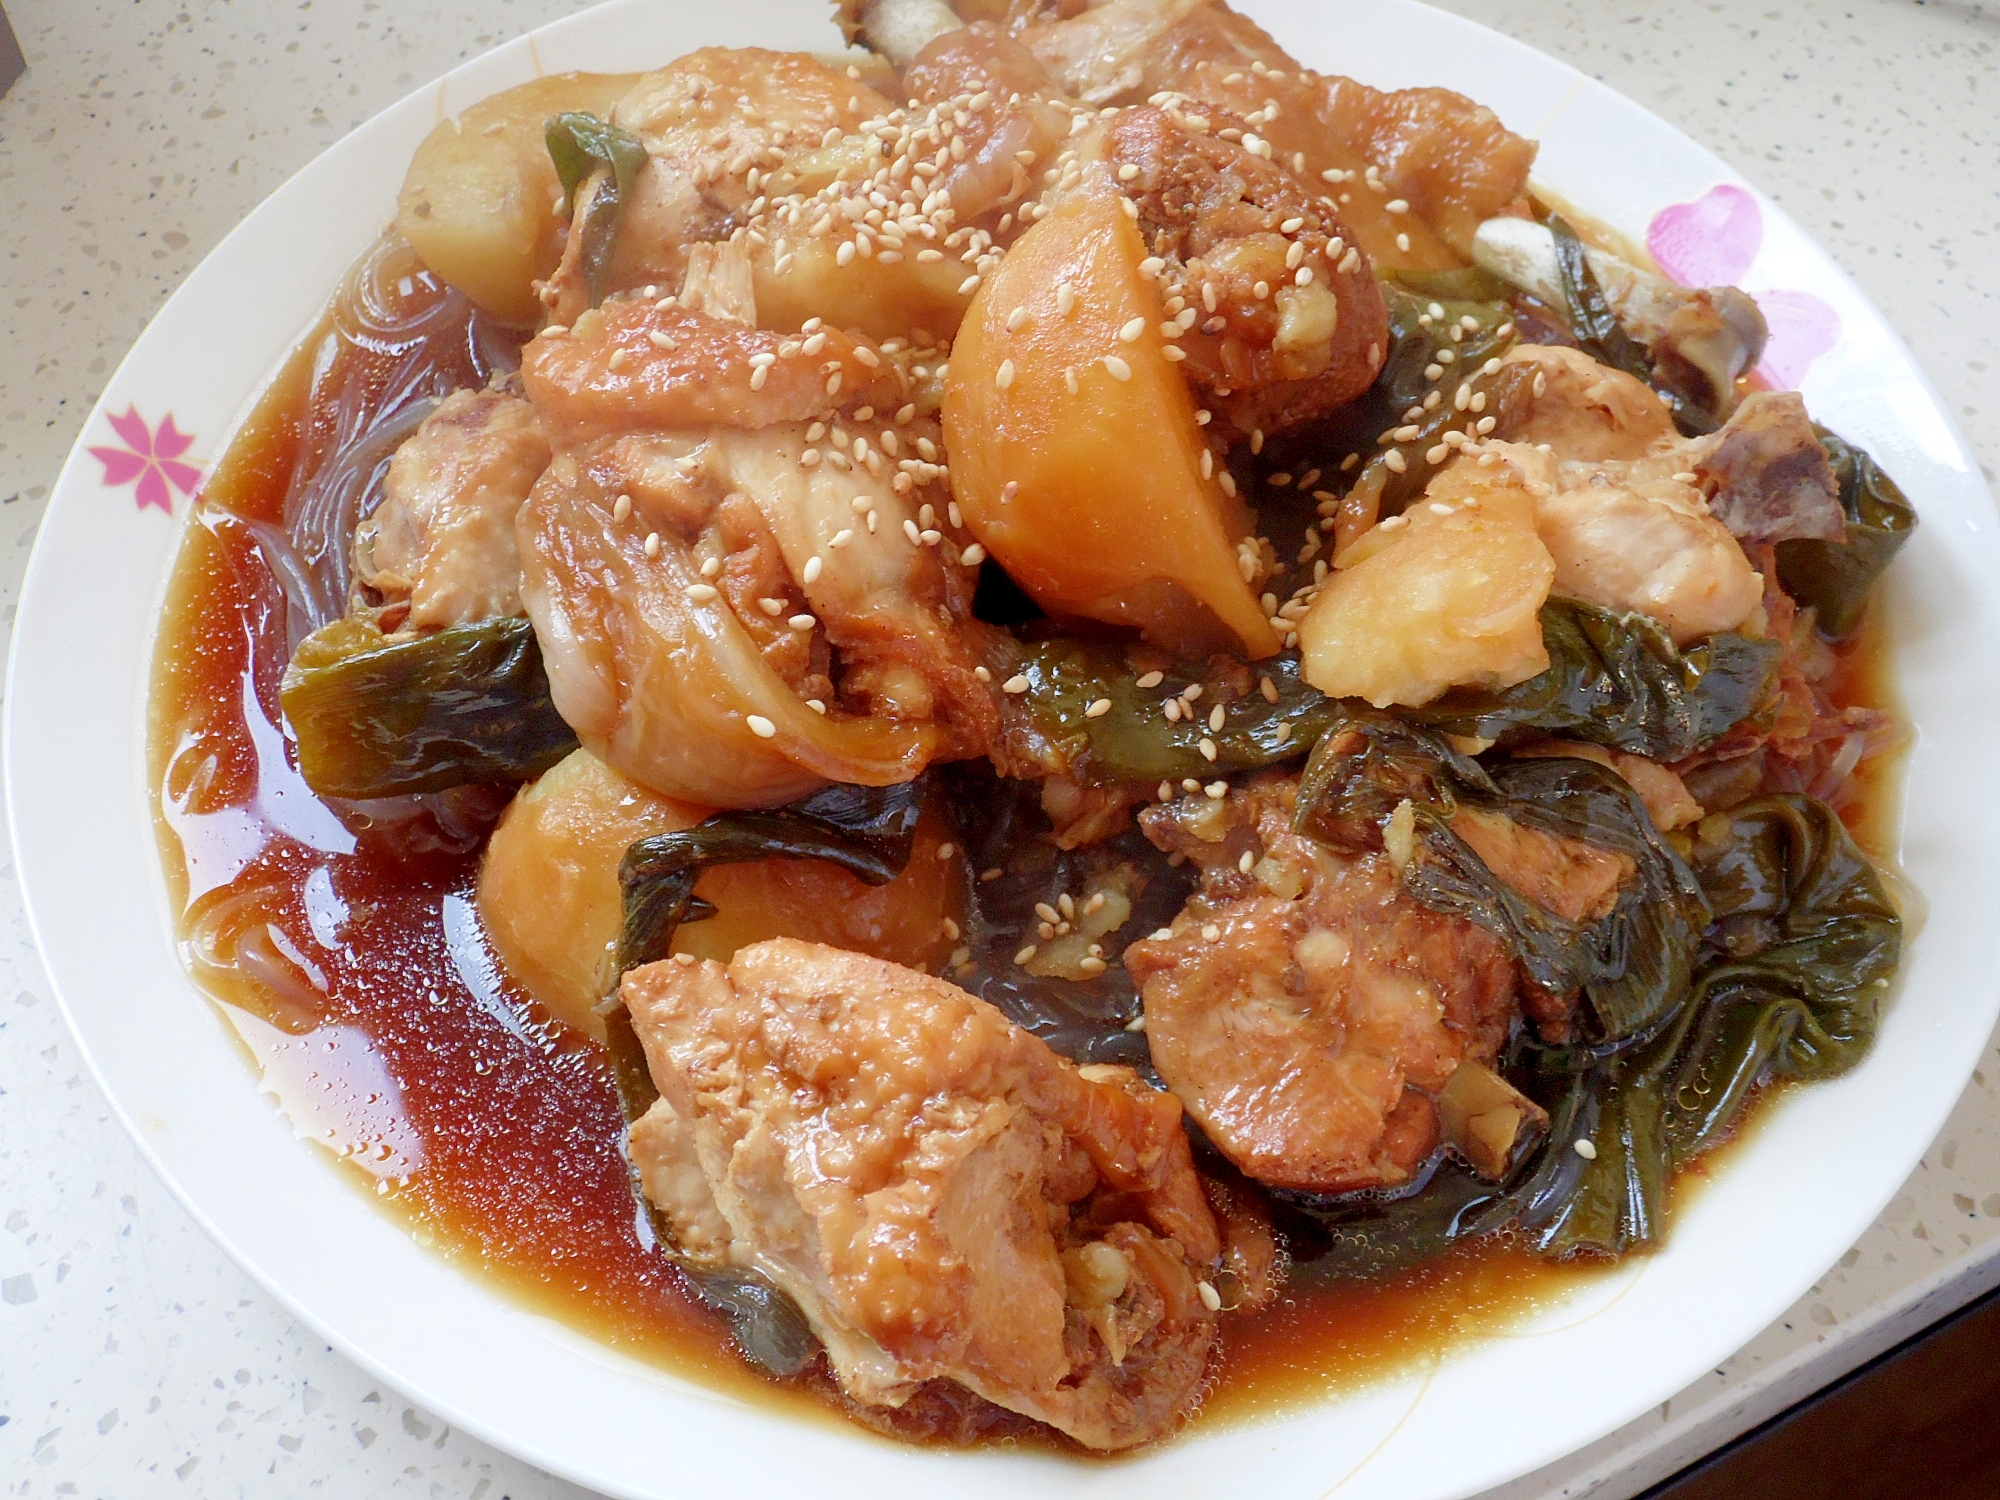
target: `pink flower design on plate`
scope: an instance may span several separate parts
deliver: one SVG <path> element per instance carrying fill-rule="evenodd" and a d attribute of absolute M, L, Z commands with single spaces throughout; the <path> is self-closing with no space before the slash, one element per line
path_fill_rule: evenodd
<path fill-rule="evenodd" d="M 1756 259 L 1763 237 L 1762 213 L 1754 196 L 1742 187 L 1721 183 L 1691 202 L 1670 205 L 1654 216 L 1647 234 L 1647 248 L 1663 272 L 1680 285 L 1695 287 L 1740 284 Z M 1843 324 L 1835 309 L 1813 294 L 1797 290 L 1768 289 L 1751 293 L 1769 324 L 1770 338 L 1758 373 L 1777 389 L 1796 389 L 1813 363 L 1838 344 Z"/>
<path fill-rule="evenodd" d="M 172 515 L 172 488 L 192 496 L 201 478 L 200 468 L 179 460 L 193 442 L 193 436 L 177 430 L 171 412 L 164 416 L 156 429 L 150 428 L 132 405 L 123 416 L 108 414 L 108 420 L 125 447 L 93 446 L 88 450 L 103 466 L 103 484 L 114 488 L 136 481 L 136 503 L 139 510 L 154 506 Z"/>

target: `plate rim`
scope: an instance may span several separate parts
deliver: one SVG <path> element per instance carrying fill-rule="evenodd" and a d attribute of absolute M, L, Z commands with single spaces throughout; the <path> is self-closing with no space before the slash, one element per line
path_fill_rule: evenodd
<path fill-rule="evenodd" d="M 144 1122 L 130 1111 L 125 1096 L 112 1086 L 112 1079 L 71 999 L 69 982 L 48 957 L 53 950 L 44 930 L 55 917 L 42 906 L 50 877 L 30 874 L 45 853 L 33 841 L 33 831 L 25 832 L 20 800 L 24 787 L 16 772 L 26 756 L 21 698 L 12 688 L 23 679 L 24 659 L 46 628 L 42 618 L 54 607 L 45 602 L 56 547 L 49 543 L 49 520 L 56 518 L 59 507 L 75 508 L 77 501 L 64 498 L 91 480 L 85 470 L 88 441 L 123 392 L 156 329 L 169 320 L 202 282 L 204 271 L 280 217 L 271 213 L 273 205 L 314 175 L 326 175 L 321 165 L 338 156 L 358 156 L 355 138 L 389 128 L 384 124 L 434 91 L 440 116 L 453 84 L 476 86 L 480 73 L 493 70 L 524 48 L 538 59 L 537 43 L 554 41 L 556 32 L 574 35 L 645 8 L 645 0 L 606 0 L 605 4 L 550 23 L 500 45 L 416 89 L 322 151 L 264 200 L 218 243 L 159 310 L 106 383 L 52 488 L 47 510 L 23 580 L 15 631 L 9 654 L 7 704 L 3 732 L 6 746 L 6 785 L 10 808 L 10 835 L 20 879 L 23 904 L 38 951 L 42 953 L 54 995 L 89 1070 L 118 1121 L 187 1212 L 218 1245 L 290 1313 L 390 1387 L 409 1393 L 422 1404 L 497 1447 L 581 1484 L 605 1485 L 604 1474 L 576 1467 L 562 1455 L 527 1444 L 515 1434 L 489 1427 L 475 1412 L 468 1412 L 450 1397 L 377 1359 L 368 1347 L 345 1337 L 342 1327 L 323 1320 L 315 1308 L 234 1237 L 185 1184 L 153 1140 Z M 1976 485 L 1979 472 L 1950 413 L 1894 329 L 1834 259 L 1810 240 L 1781 209 L 1747 180 L 1644 107 L 1571 67 L 1475 23 L 1409 0 L 1392 0 L 1392 4 L 1369 7 L 1378 12 L 1408 11 L 1426 19 L 1469 30 L 1573 76 L 1570 93 L 1542 125 L 1545 131 L 1580 100 L 1595 94 L 1605 96 L 1619 108 L 1633 110 L 1676 138 L 1683 149 L 1699 156 L 1715 181 L 1736 183 L 1750 188 L 1765 216 L 1809 248 L 1852 301 L 1868 311 L 1893 352 L 1916 374 L 1916 385 L 1938 419 L 1961 465 Z M 1570 1434 L 1560 1443 L 1505 1472 L 1480 1475 L 1479 1486 L 1506 1482 L 1592 1442 L 1647 1409 L 1643 1402 L 1580 1437 Z M 1202 1445 L 1211 1434 L 1204 1430 L 1177 1440 L 1139 1460 L 1115 1468 L 1067 1466 L 1064 1472 L 1090 1475 L 1147 1470 L 1151 1479 L 1157 1460 L 1171 1461 Z M 141 653 L 142 673 L 137 688 L 137 774 L 127 783 L 143 804 L 147 794 L 144 760 L 145 667 L 150 666 L 155 632 L 149 628 Z M 1963 1088 L 1963 1076 L 1949 1092 L 1941 1091 L 1929 1110 L 1917 1109 L 1916 1116 L 1929 1121 L 1923 1140 L 1931 1139 Z M 146 618 L 157 625 L 159 596 L 185 528 L 185 516 L 176 516 L 155 596 L 148 602 Z M 288 341 L 225 431 L 231 438 L 293 344 Z M 1857 1231 L 1871 1221 L 1900 1185 L 1909 1168 L 1904 1169 L 1862 1216 L 1852 1213 Z M 2000 1008 L 2000 982 L 1988 984 L 1983 1012 L 1988 1033 Z M 1283 1424 L 1303 1424 L 1336 1402 L 1324 1402 L 1309 1412 L 1278 1419 Z M 981 1458 L 946 1456 L 955 1475 L 961 1475 Z M 1817 1278 L 1807 1278 L 1773 1310 L 1780 1311 Z M 1264 20 L 1273 0 L 1241 6 Z M 1970 1049 L 1963 1071 L 1968 1077 L 1983 1051 L 1983 1046 Z M 182 988 L 203 999 L 190 977 L 182 975 Z M 803 1425 L 788 1417 L 777 1418 L 782 1427 L 795 1430 Z M 801 10 L 804 4 L 773 0 L 777 8 Z M 336 1181 L 344 1177 L 322 1161 L 320 1169 Z M 620 1487 L 613 1481 L 618 1493 L 641 1494 L 650 1490 Z M 1224 1431 L 1235 1434 L 1255 1429 L 1239 1423 Z M 1469 1492 L 1447 1488 L 1433 1491 L 1439 1495 Z M 387 1224 L 388 1220 L 370 1207 L 367 1212 Z M 254 1099 L 259 1092 L 254 1086 L 244 1093 Z M 150 807 L 142 815 L 150 829 Z M 157 859 L 150 873 L 158 880 Z M 1727 1347 L 1735 1349 L 1741 1340 L 1732 1340 Z M 770 1420 L 760 1414 L 760 1425 Z M 467 94 L 466 103 L 479 94 Z M 219 440 L 214 453 L 223 451 Z M 1761 1330 L 1768 1317 L 1756 1324 Z"/>

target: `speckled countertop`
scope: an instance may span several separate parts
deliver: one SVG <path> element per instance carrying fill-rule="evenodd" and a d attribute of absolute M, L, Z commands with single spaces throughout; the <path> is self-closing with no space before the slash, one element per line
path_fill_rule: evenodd
<path fill-rule="evenodd" d="M 0 869 L 0 1478 L 10 1496 L 296 1495 L 571 1496 L 578 1491 L 445 1426 L 327 1348 L 229 1263 L 178 1207 L 110 1117 L 50 999 L 8 866 Z M 410 88 L 503 39 L 577 7 L 556 0 L 302 0 L 176 6 L 163 0 L 6 0 L 31 68 L 0 108 L 0 626 L 11 628 L 20 578 L 52 480 L 109 371 L 166 295 L 237 220 L 320 149 Z M 1967 433 L 1990 485 L 2000 468 L 2000 8 L 1971 0 L 1765 0 L 1756 6 L 1678 0 L 1444 0 L 1448 7 L 1565 59 L 1668 118 L 1770 192 L 1853 274 L 1910 344 Z M 1627 1497 L 2000 1281 L 2000 1057 L 1989 1059 L 1902 1194 L 1824 1281 L 1726 1365 L 1617 1434 L 1488 1498 Z"/>

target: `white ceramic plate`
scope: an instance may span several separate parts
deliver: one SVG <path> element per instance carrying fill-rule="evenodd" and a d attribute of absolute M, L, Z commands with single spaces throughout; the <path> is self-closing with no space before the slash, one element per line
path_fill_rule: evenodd
<path fill-rule="evenodd" d="M 5 742 L 17 857 L 32 921 L 59 996 L 102 1088 L 157 1168 L 209 1233 L 287 1307 L 384 1380 L 456 1424 L 553 1471 L 619 1495 L 814 1492 L 825 1496 L 1210 1495 L 1440 1497 L 1470 1494 L 1544 1464 L 1626 1422 L 1718 1363 L 1784 1309 L 1855 1240 L 1920 1157 L 1974 1065 L 2000 1004 L 2000 925 L 1991 921 L 2000 821 L 1987 787 L 2000 725 L 2000 554 L 1991 504 L 1946 410 L 1888 326 L 1832 261 L 1718 161 L 1645 111 L 1558 62 L 1411 0 L 1250 0 L 1245 6 L 1303 61 L 1387 87 L 1443 83 L 1473 94 L 1542 146 L 1537 178 L 1694 276 L 1719 271 L 1761 295 L 1780 331 L 1774 373 L 1802 383 L 1817 416 L 1874 452 L 1914 499 L 1925 523 L 1894 569 L 1889 590 L 1902 689 L 1921 736 L 1910 762 L 1902 857 L 1931 912 L 1873 1056 L 1848 1079 L 1791 1097 L 1678 1224 L 1668 1250 L 1434 1371 L 1257 1426 L 1211 1430 L 1110 1467 L 1010 1451 L 965 1455 L 897 1449 L 833 1426 L 789 1422 L 627 1360 L 506 1302 L 418 1247 L 275 1112 L 176 960 L 145 788 L 143 699 L 159 604 L 196 468 L 216 458 L 261 385 L 386 219 L 412 149 L 439 118 L 541 71 L 655 66 L 701 44 L 831 47 L 824 0 L 617 0 L 493 51 L 404 100 L 328 151 L 248 218 L 174 295 L 114 376 L 57 484 L 30 568 L 15 634 Z"/>

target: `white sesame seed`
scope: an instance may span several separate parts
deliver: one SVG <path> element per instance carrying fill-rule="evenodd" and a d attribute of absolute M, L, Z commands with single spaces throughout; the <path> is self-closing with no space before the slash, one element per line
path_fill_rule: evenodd
<path fill-rule="evenodd" d="M 1198 748 L 1203 757 L 1212 763 L 1216 760 L 1219 752 L 1213 740 L 1205 736 L 1199 741 Z"/>
<path fill-rule="evenodd" d="M 1395 449 L 1390 449 L 1384 456 L 1384 463 L 1391 471 L 1400 474 L 1407 471 L 1407 462 L 1401 452 Z"/>
<path fill-rule="evenodd" d="M 1406 199 L 1397 198 L 1389 201 L 1383 205 L 1385 212 L 1393 215 L 1407 213 L 1410 207 Z"/>
<path fill-rule="evenodd" d="M 921 532 L 915 521 L 906 517 L 903 523 L 903 530 L 912 545 L 921 545 Z"/>
<path fill-rule="evenodd" d="M 1111 699 L 1106 698 L 1096 699 L 1085 708 L 1085 718 L 1097 718 L 1109 713 L 1112 707 Z"/>
<path fill-rule="evenodd" d="M 1148 672 L 1136 679 L 1135 686 L 1142 689 L 1149 689 L 1157 686 L 1164 680 L 1164 674 L 1158 670 Z"/>
<path fill-rule="evenodd" d="M 1012 332 L 1017 331 L 1027 320 L 1028 314 L 1025 306 L 1016 306 L 1012 311 L 1007 319 L 1005 324 L 1007 331 Z"/>
<path fill-rule="evenodd" d="M 1119 355 L 1108 355 L 1103 357 L 1102 362 L 1107 371 L 1120 382 L 1129 382 L 1133 374 L 1130 364 Z"/>
<path fill-rule="evenodd" d="M 976 567 L 985 560 L 986 554 L 984 548 L 976 542 L 967 546 L 960 555 L 960 565 L 967 567 Z"/>
<path fill-rule="evenodd" d="M 1593 1141 L 1585 1137 L 1576 1139 L 1573 1144 L 1573 1148 L 1576 1154 L 1587 1161 L 1596 1160 L 1598 1153 Z"/>
<path fill-rule="evenodd" d="M 1219 941 L 1222 933 L 1219 925 L 1211 923 L 1203 926 L 1200 933 L 1202 939 L 1206 942 L 1213 943 Z"/>
<path fill-rule="evenodd" d="M 701 564 L 700 573 L 703 578 L 712 580 L 721 573 L 723 565 L 720 559 L 715 557 L 710 557 Z"/>
<path fill-rule="evenodd" d="M 818 698 L 805 700 L 808 707 L 817 713 L 823 716 L 827 713 L 827 707 L 824 701 Z"/>
<path fill-rule="evenodd" d="M 1011 358 L 1002 361 L 995 375 L 995 385 L 1002 390 L 1010 389 L 1015 377 L 1015 367 Z"/>
<path fill-rule="evenodd" d="M 1012 695 L 1027 692 L 1031 684 L 1029 679 L 1024 675 L 1017 674 L 1006 680 L 1002 685 L 1002 691 Z"/>
<path fill-rule="evenodd" d="M 656 559 L 661 553 L 661 541 L 658 533 L 649 533 L 646 538 L 644 544 L 645 555 L 650 559 Z"/>
<path fill-rule="evenodd" d="M 1076 294 L 1071 283 L 1065 281 L 1058 284 L 1056 291 L 1056 300 L 1059 313 L 1066 316 L 1075 308 Z"/>
<path fill-rule="evenodd" d="M 1014 963 L 1018 966 L 1023 966 L 1030 962 L 1036 954 L 1038 948 L 1033 944 L 1029 944 L 1018 950 L 1014 957 Z"/>
<path fill-rule="evenodd" d="M 632 502 L 629 494 L 621 494 L 617 496 L 613 509 L 613 518 L 615 522 L 621 523 L 628 519 L 632 512 Z"/>
<path fill-rule="evenodd" d="M 1118 337 L 1123 342 L 1129 343 L 1137 341 L 1144 333 L 1147 320 L 1143 317 L 1135 317 L 1123 325 L 1119 331 Z"/>
<path fill-rule="evenodd" d="M 1119 181 L 1128 183 L 1134 181 L 1140 174 L 1140 168 L 1135 164 L 1127 163 L 1119 167 L 1117 174 Z"/>

